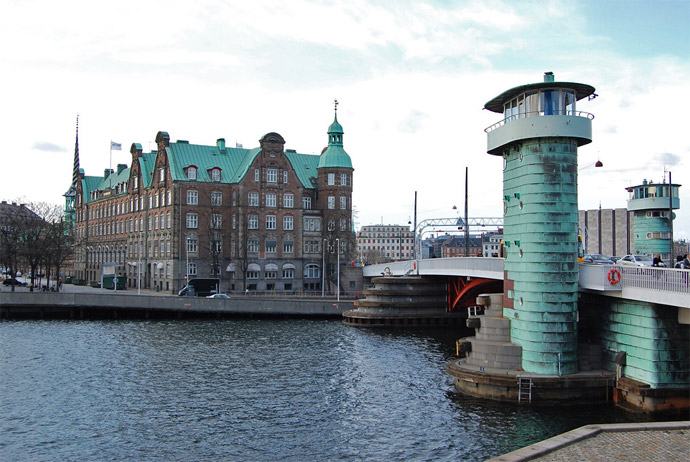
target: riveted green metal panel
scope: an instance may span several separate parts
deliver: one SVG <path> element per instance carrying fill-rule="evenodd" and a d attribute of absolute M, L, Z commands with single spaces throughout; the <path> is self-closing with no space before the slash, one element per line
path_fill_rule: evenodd
<path fill-rule="evenodd" d="M 511 319 L 511 340 L 523 347 L 523 368 L 529 372 L 544 374 L 569 374 L 577 371 L 577 326 L 573 320 L 577 309 L 578 272 L 577 261 L 577 141 L 571 140 L 544 138 L 525 140 L 507 156 L 504 180 L 504 195 L 511 199 L 505 202 L 504 240 L 513 243 L 508 249 L 504 266 L 510 279 L 514 281 L 515 313 L 518 319 Z M 520 320 L 520 313 L 541 313 L 542 319 Z M 545 321 L 547 313 L 566 314 L 562 317 Z"/>
<path fill-rule="evenodd" d="M 604 358 L 604 366 L 610 370 L 616 370 L 615 355 L 620 351 L 626 351 L 626 364 L 622 370 L 623 375 L 648 384 L 653 388 L 687 388 L 690 383 L 690 328 L 677 322 L 677 307 L 604 297 L 598 300 L 584 295 L 585 302 L 582 307 L 592 313 L 599 314 L 601 342 Z"/>

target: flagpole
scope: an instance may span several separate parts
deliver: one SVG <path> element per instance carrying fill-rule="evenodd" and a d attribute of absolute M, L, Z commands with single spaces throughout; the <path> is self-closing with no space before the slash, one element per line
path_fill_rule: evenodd
<path fill-rule="evenodd" d="M 110 150 L 109 169 L 109 176 L 110 182 L 109 180 L 111 190 L 112 188 L 112 149 L 113 143 L 111 138 L 110 143 Z"/>

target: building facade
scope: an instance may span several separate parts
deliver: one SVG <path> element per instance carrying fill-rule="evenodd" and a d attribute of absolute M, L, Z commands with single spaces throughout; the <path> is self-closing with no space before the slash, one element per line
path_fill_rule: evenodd
<path fill-rule="evenodd" d="M 79 243 L 75 258 L 75 278 L 86 283 L 99 282 L 104 266 L 115 267 L 117 276 L 127 278 L 127 286 L 176 292 L 192 278 L 219 278 L 222 291 L 242 290 L 291 291 L 334 289 L 338 249 L 342 261 L 349 261 L 355 250 L 352 216 L 353 169 L 350 157 L 343 148 L 343 130 L 336 117 L 328 130 L 328 144 L 320 155 L 301 154 L 284 148 L 285 139 L 274 131 L 264 135 L 256 148 L 227 147 L 224 139 L 218 139 L 214 145 L 195 145 L 183 140 L 172 142 L 168 133 L 161 131 L 156 136 L 157 149 L 146 154 L 138 142 L 131 145 L 131 166 L 119 165 L 116 171 L 106 170 L 102 177 L 85 176 L 80 169 L 74 197 L 75 233 Z"/>
<path fill-rule="evenodd" d="M 410 226 L 396 225 L 368 225 L 362 226 L 357 235 L 357 255 L 360 261 L 371 264 L 381 262 L 377 260 L 395 261 L 400 260 L 409 260 L 414 258 L 414 233 L 410 230 Z"/>

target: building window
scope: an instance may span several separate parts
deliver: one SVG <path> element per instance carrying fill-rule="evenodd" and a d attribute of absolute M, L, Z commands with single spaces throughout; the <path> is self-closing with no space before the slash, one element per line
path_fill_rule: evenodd
<path fill-rule="evenodd" d="M 159 182 L 163 182 L 165 179 L 165 172 L 164 168 L 160 168 L 159 171 Z"/>
<path fill-rule="evenodd" d="M 286 269 L 282 270 L 282 278 L 285 279 L 293 279 L 294 277 L 294 270 L 292 269 Z"/>
<path fill-rule="evenodd" d="M 195 237 L 188 237 L 186 240 L 186 251 L 189 253 L 197 253 L 198 251 L 198 239 Z"/>
<path fill-rule="evenodd" d="M 283 230 L 287 231 L 288 230 L 293 230 L 294 226 L 293 216 L 284 216 L 283 219 Z"/>
<path fill-rule="evenodd" d="M 266 195 L 266 207 L 270 207 L 274 208 L 276 207 L 277 199 L 277 195 L 274 193 L 269 193 L 267 194 Z"/>
<path fill-rule="evenodd" d="M 267 177 L 267 182 L 272 183 L 277 183 L 278 171 L 277 169 L 273 168 L 268 168 L 266 173 Z"/>
<path fill-rule="evenodd" d="M 346 231 L 347 229 L 347 219 L 345 218 L 341 218 L 340 221 L 340 231 Z"/>
<path fill-rule="evenodd" d="M 192 180 L 196 180 L 197 178 L 197 171 L 196 167 L 188 167 L 187 170 L 187 179 Z"/>
<path fill-rule="evenodd" d="M 260 171 L 259 169 L 255 169 L 254 172 L 254 181 L 257 183 L 259 183 L 260 177 Z"/>
<path fill-rule="evenodd" d="M 267 240 L 266 243 L 266 253 L 271 253 L 275 254 L 276 253 L 277 243 L 276 241 Z"/>
<path fill-rule="evenodd" d="M 157 215 L 155 216 L 154 217 L 154 229 L 157 230 L 159 229 L 159 216 Z"/>
<path fill-rule="evenodd" d="M 197 190 L 189 189 L 191 190 L 187 190 L 187 202 L 186 200 L 187 205 L 198 205 L 198 192 Z"/>
<path fill-rule="evenodd" d="M 198 214 L 194 213 L 188 213 L 186 216 L 186 227 L 189 229 L 193 229 L 198 228 Z"/>
<path fill-rule="evenodd" d="M 327 182 L 328 185 L 330 186 L 335 185 L 335 174 L 333 173 L 328 173 Z"/>
<path fill-rule="evenodd" d="M 234 213 L 232 216 L 232 228 L 233 230 L 236 229 L 237 217 Z"/>
<path fill-rule="evenodd" d="M 284 171 L 283 172 L 283 183 L 286 184 L 288 183 L 288 171 L 286 170 Z"/>
<path fill-rule="evenodd" d="M 311 202 L 311 197 L 306 197 L 306 196 L 302 198 L 302 203 L 303 209 L 308 210 L 312 209 L 311 208 L 312 200 Z"/>
<path fill-rule="evenodd" d="M 348 177 L 346 173 L 341 173 L 340 178 L 340 185 L 343 186 L 347 186 L 348 181 Z"/>
<path fill-rule="evenodd" d="M 328 231 L 334 231 L 335 229 L 335 222 L 334 218 L 330 218 L 328 221 Z"/>
<path fill-rule="evenodd" d="M 335 209 L 335 196 L 328 196 L 328 209 Z"/>
<path fill-rule="evenodd" d="M 320 276 L 320 269 L 318 265 L 314 264 L 307 264 L 304 270 L 304 277 L 307 278 L 319 278 Z"/>
<path fill-rule="evenodd" d="M 212 181 L 217 182 L 219 182 L 221 179 L 221 173 L 220 169 L 216 168 L 215 168 L 211 170 L 211 177 Z"/>
<path fill-rule="evenodd" d="M 283 207 L 286 208 L 293 208 L 294 206 L 294 195 L 290 193 L 286 193 L 283 197 Z"/>
<path fill-rule="evenodd" d="M 304 230 L 307 231 L 321 231 L 321 219 L 317 217 L 305 217 L 304 220 Z"/>
<path fill-rule="evenodd" d="M 347 210 L 347 197 L 343 196 L 342 195 L 339 199 L 340 203 L 340 209 L 343 210 Z"/>
<path fill-rule="evenodd" d="M 269 230 L 275 230 L 276 228 L 276 216 L 274 215 L 267 215 L 266 218 L 266 229 Z"/>
<path fill-rule="evenodd" d="M 277 271 L 265 271 L 265 279 L 276 279 L 277 277 Z"/>
<path fill-rule="evenodd" d="M 187 274 L 191 276 L 196 276 L 197 274 L 197 264 L 194 262 L 189 262 L 187 268 Z"/>
<path fill-rule="evenodd" d="M 259 249 L 259 241 L 255 239 L 251 239 L 247 241 L 247 251 L 250 253 L 258 253 Z"/>
<path fill-rule="evenodd" d="M 221 229 L 222 227 L 222 215 L 220 214 L 215 213 L 211 215 L 211 228 L 214 229 Z"/>
<path fill-rule="evenodd" d="M 249 192 L 248 195 L 248 205 L 258 207 L 259 205 L 259 196 L 258 192 Z"/>
<path fill-rule="evenodd" d="M 212 253 L 219 254 L 222 252 L 222 240 L 212 240 L 210 243 L 210 250 Z"/>
<path fill-rule="evenodd" d="M 259 279 L 259 272 L 257 271 L 247 271 L 247 279 Z"/>
<path fill-rule="evenodd" d="M 170 190 L 168 190 L 167 193 L 167 205 L 171 205 L 172 203 L 172 195 Z"/>
<path fill-rule="evenodd" d="M 289 254 L 293 253 L 294 249 L 293 241 L 284 241 L 283 244 L 283 253 Z"/>
<path fill-rule="evenodd" d="M 155 198 L 155 208 L 158 208 L 159 206 L 159 197 L 156 193 Z"/>
<path fill-rule="evenodd" d="M 214 206 L 221 206 L 222 204 L 222 192 L 218 191 L 212 191 L 211 194 L 211 205 Z"/>
<path fill-rule="evenodd" d="M 138 178 L 136 175 L 134 178 L 134 187 L 132 188 L 137 189 L 138 187 Z"/>
<path fill-rule="evenodd" d="M 170 229 L 171 227 L 171 212 L 167 213 L 167 228 Z"/>
<path fill-rule="evenodd" d="M 251 214 L 247 216 L 248 224 L 248 229 L 258 229 L 258 223 L 259 219 L 258 215 Z"/>

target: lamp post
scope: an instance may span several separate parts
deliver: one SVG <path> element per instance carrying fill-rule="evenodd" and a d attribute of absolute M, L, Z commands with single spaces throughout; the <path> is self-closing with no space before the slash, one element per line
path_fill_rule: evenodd
<path fill-rule="evenodd" d="M 324 239 L 322 245 L 322 266 L 321 270 L 322 274 L 322 298 L 325 297 L 325 251 L 327 239 Z"/>
<path fill-rule="evenodd" d="M 337 301 L 340 301 L 340 289 L 339 285 L 340 277 L 340 251 L 339 238 L 336 238 L 337 250 L 336 248 L 337 254 L 337 288 L 336 286 L 337 294 Z"/>
<path fill-rule="evenodd" d="M 188 259 L 189 246 L 190 238 L 186 236 L 186 272 L 185 270 L 186 278 L 186 285 L 190 284 L 189 283 L 189 257 Z"/>
<path fill-rule="evenodd" d="M 141 264 L 142 242 L 142 235 L 140 232 L 139 236 L 137 250 L 138 259 L 137 268 L 138 274 L 137 285 L 138 291 L 137 289 L 137 294 L 140 295 L 141 293 Z"/>

